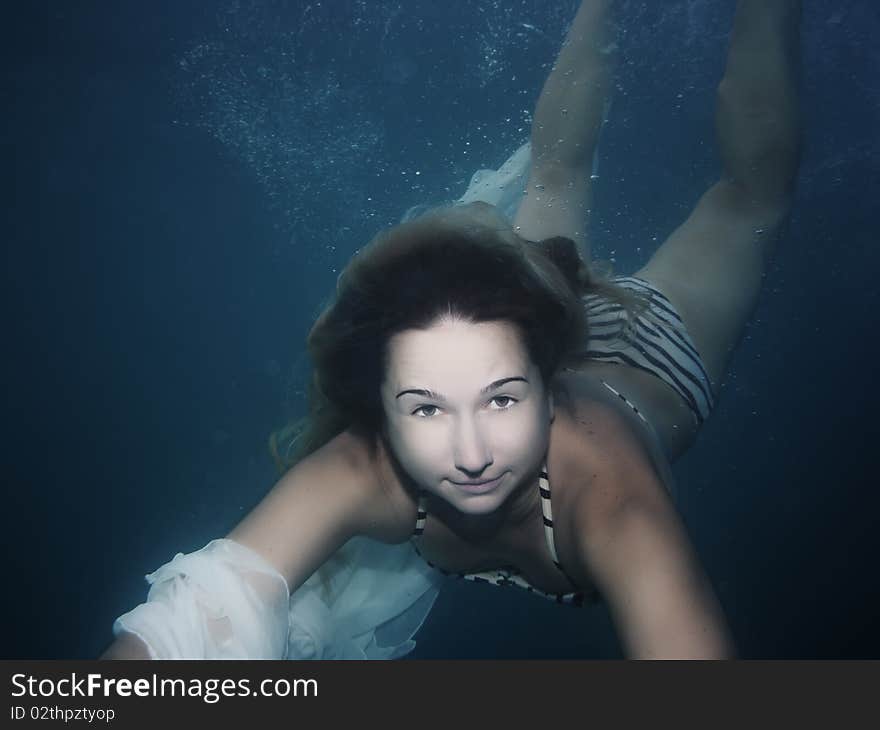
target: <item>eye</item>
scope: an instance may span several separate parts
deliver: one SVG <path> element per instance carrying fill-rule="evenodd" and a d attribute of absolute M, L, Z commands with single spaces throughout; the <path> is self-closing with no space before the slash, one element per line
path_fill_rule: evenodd
<path fill-rule="evenodd" d="M 412 415 L 422 418 L 429 418 L 437 414 L 439 410 L 437 406 L 433 405 L 424 405 L 420 406 L 413 411 Z"/>
<path fill-rule="evenodd" d="M 497 396 L 492 398 L 490 402 L 496 404 L 497 407 L 496 410 L 506 410 L 508 409 L 517 402 L 514 398 L 507 396 Z"/>

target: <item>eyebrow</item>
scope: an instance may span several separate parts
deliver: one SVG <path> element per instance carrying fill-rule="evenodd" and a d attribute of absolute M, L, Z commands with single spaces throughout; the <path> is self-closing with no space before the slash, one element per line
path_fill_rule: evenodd
<path fill-rule="evenodd" d="M 394 398 L 399 398 L 404 395 L 409 394 L 413 394 L 418 395 L 435 400 L 445 402 L 447 399 L 442 395 L 426 389 L 406 389 L 397 394 Z M 519 376 L 514 376 L 497 380 L 482 389 L 479 393 L 484 394 L 499 389 L 508 383 L 514 381 L 520 381 L 528 384 L 529 382 L 525 377 Z"/>

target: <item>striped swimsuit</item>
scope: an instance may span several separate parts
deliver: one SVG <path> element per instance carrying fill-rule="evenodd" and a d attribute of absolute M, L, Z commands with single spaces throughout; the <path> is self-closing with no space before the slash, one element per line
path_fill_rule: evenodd
<path fill-rule="evenodd" d="M 417 519 L 412 541 L 416 551 L 430 566 L 447 575 L 477 582 L 484 582 L 499 586 L 516 586 L 556 602 L 576 606 L 581 606 L 598 599 L 598 593 L 594 590 L 588 593 L 577 591 L 566 593 L 547 593 L 531 585 L 513 566 L 485 571 L 469 573 L 454 573 L 444 570 L 422 556 L 416 544 L 418 538 L 422 535 L 427 517 L 426 505 L 427 496 L 423 491 L 419 497 Z M 539 491 L 542 508 L 545 537 L 554 563 L 572 585 L 577 586 L 559 562 L 555 547 L 551 502 L 550 485 L 545 464 L 539 475 Z"/>
<path fill-rule="evenodd" d="M 621 305 L 592 293 L 583 297 L 589 328 L 589 340 L 586 351 L 582 353 L 585 358 L 603 362 L 629 365 L 658 377 L 674 389 L 688 406 L 697 425 L 701 425 L 714 407 L 714 398 L 702 360 L 681 319 L 671 303 L 661 292 L 644 280 L 636 277 L 618 276 L 610 281 L 645 297 L 648 303 L 647 313 L 640 314 L 633 322 L 632 329 L 621 331 L 623 309 Z M 620 394 L 603 381 L 604 385 L 616 394 Z"/>

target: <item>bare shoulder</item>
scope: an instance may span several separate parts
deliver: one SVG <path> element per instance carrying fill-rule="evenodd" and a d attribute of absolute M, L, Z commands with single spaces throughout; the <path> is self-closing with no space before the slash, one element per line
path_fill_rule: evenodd
<path fill-rule="evenodd" d="M 344 432 L 290 468 L 252 511 L 229 533 L 228 537 L 258 552 L 280 571 L 292 591 L 351 537 L 362 535 L 384 542 L 402 542 L 407 536 L 401 505 L 402 498 L 392 499 L 394 487 L 383 483 L 382 457 L 366 440 L 350 432 Z"/>
<path fill-rule="evenodd" d="M 632 415 L 602 388 L 601 384 L 584 375 L 577 374 L 566 379 L 557 400 L 556 417 L 553 427 L 553 449 L 564 468 L 565 481 L 582 477 L 587 469 L 596 474 L 616 473 L 630 465 L 641 464 L 650 465 L 654 460 L 648 437 L 640 424 L 636 423 Z"/>
<path fill-rule="evenodd" d="M 608 607 L 629 657 L 685 657 L 716 658 L 729 656 L 732 651 L 723 616 L 681 520 L 649 451 L 631 422 L 612 404 L 588 397 L 589 387 L 583 388 L 582 395 L 558 409 L 551 442 L 551 470 L 558 469 L 564 494 L 560 521 L 554 504 L 554 523 L 560 522 L 558 546 L 561 559 L 576 582 L 595 585 Z"/>
<path fill-rule="evenodd" d="M 674 481 L 670 464 L 656 431 L 598 379 L 580 371 L 569 371 L 560 381 L 559 406 L 556 411 L 561 415 L 558 440 L 577 469 L 577 459 L 589 457 L 593 463 L 606 468 L 606 473 L 627 474 L 637 470 L 655 472 L 667 495 L 673 493 Z"/>
<path fill-rule="evenodd" d="M 671 505 L 666 478 L 657 463 L 657 456 L 639 427 L 619 405 L 604 396 L 600 386 L 579 374 L 565 383 L 564 396 L 557 404 L 551 444 L 549 467 L 554 500 L 558 505 L 561 547 L 574 553 L 587 532 L 600 533 L 604 523 L 614 511 L 633 500 L 649 503 Z"/>
<path fill-rule="evenodd" d="M 373 439 L 346 430 L 336 438 L 336 446 L 343 461 L 362 478 L 364 487 L 361 517 L 359 521 L 359 532 L 374 539 L 388 543 L 401 543 L 410 537 L 416 520 L 417 506 L 416 501 L 403 485 L 382 440 L 377 437 Z"/>

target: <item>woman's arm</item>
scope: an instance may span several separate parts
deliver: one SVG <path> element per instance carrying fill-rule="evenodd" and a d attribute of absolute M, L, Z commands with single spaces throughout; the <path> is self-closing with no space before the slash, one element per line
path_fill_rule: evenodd
<path fill-rule="evenodd" d="M 249 515 L 232 530 L 227 537 L 258 552 L 282 574 L 293 592 L 344 543 L 354 535 L 365 535 L 384 542 L 398 542 L 406 538 L 394 535 L 393 511 L 379 478 L 373 456 L 361 438 L 344 432 L 298 464 L 285 475 Z"/>
<path fill-rule="evenodd" d="M 356 535 L 364 535 L 385 542 L 397 541 L 409 533 L 406 529 L 394 531 L 394 513 L 378 478 L 373 458 L 363 441 L 344 432 L 289 471 L 250 514 L 228 536 L 224 548 L 206 558 L 210 562 L 194 565 L 201 577 L 210 576 L 209 596 L 197 596 L 193 604 L 155 604 L 141 620 L 154 635 L 154 650 L 161 645 L 165 654 L 176 656 L 179 651 L 200 655 L 202 648 L 196 636 L 208 636 L 208 646 L 221 645 L 237 627 L 227 619 L 214 619 L 208 607 L 216 603 L 240 606 L 234 614 L 240 625 L 246 610 L 255 611 L 255 616 L 277 617 L 274 610 L 294 591 L 343 544 Z M 146 643 L 138 636 L 125 629 L 102 655 L 100 659 L 150 659 L 151 655 Z M 177 600 L 190 593 L 181 589 L 168 595 Z M 246 561 L 230 566 L 224 562 L 229 558 Z M 193 624 L 192 616 L 202 616 Z"/>
<path fill-rule="evenodd" d="M 733 658 L 733 648 L 720 607 L 673 510 L 635 499 L 629 499 L 605 513 L 600 527 L 584 538 L 582 545 L 583 559 L 606 600 L 628 657 L 646 659 L 714 659 Z"/>
<path fill-rule="evenodd" d="M 532 164 L 525 197 L 517 213 L 515 225 L 519 234 L 530 240 L 540 240 L 554 236 L 566 236 L 576 241 L 585 260 L 589 262 L 589 248 L 586 230 L 590 199 L 590 177 L 594 154 L 603 120 L 611 70 L 609 15 L 610 0 L 583 0 L 573 21 L 554 66 L 545 83 L 535 109 L 531 132 Z"/>
<path fill-rule="evenodd" d="M 636 443 L 621 416 L 609 412 L 602 416 L 603 465 L 600 469 L 593 465 L 589 472 L 596 475 L 578 493 L 574 511 L 578 567 L 593 579 L 607 603 L 627 656 L 631 658 L 732 658 L 734 650 L 722 610 L 700 565 L 680 518 L 644 449 Z"/>

